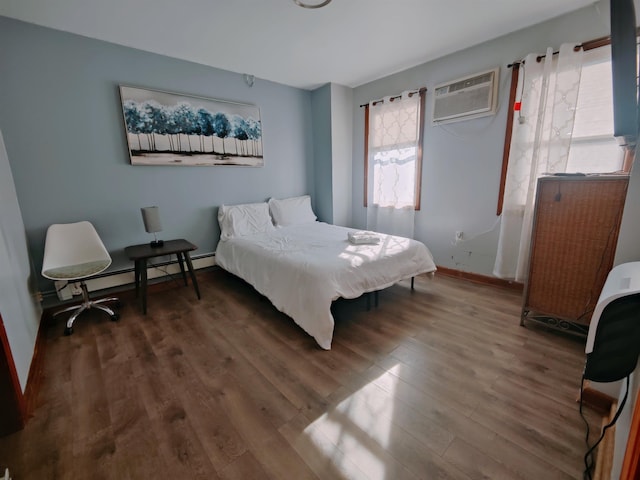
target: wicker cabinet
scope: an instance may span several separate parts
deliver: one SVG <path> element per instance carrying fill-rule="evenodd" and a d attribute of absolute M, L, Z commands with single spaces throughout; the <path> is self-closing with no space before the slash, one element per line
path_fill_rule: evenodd
<path fill-rule="evenodd" d="M 534 214 L 528 279 L 525 284 L 521 324 L 528 320 L 535 320 L 551 326 L 578 333 L 586 334 L 592 313 L 607 276 L 612 267 L 628 182 L 628 176 L 553 176 L 543 177 L 538 180 L 535 210 Z"/>

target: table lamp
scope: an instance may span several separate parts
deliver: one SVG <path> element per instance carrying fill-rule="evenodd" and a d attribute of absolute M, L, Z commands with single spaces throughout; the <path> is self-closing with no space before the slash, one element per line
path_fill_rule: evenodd
<path fill-rule="evenodd" d="M 149 243 L 152 248 L 157 248 L 162 247 L 164 243 L 163 240 L 158 240 L 156 234 L 158 232 L 162 231 L 162 228 L 159 215 L 159 210 L 157 206 L 152 206 L 148 207 L 142 207 L 141 210 L 143 220 L 146 232 L 149 233 L 153 233 L 155 239 Z"/>

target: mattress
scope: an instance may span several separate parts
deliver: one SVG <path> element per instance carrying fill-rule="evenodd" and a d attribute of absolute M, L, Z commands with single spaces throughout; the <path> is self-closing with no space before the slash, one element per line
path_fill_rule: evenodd
<path fill-rule="evenodd" d="M 334 319 L 331 313 L 331 303 L 340 297 L 348 299 L 391 286 L 401 280 L 437 270 L 432 255 L 424 244 L 413 239 L 381 234 L 379 244 L 352 245 L 348 240 L 348 233 L 355 230 L 319 222 L 311 222 L 276 228 L 272 231 L 223 240 L 218 243 L 216 254 L 216 264 L 249 283 L 259 292 L 268 298 L 277 309 L 289 316 L 324 349 L 331 349 L 334 326 Z"/>

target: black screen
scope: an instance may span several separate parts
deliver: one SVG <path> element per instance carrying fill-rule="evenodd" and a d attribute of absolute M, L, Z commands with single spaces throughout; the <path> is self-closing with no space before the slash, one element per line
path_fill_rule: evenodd
<path fill-rule="evenodd" d="M 614 114 L 614 135 L 621 144 L 635 145 L 638 129 L 637 72 L 636 45 L 636 21 L 634 4 L 633 0 L 610 0 L 611 12 L 611 39 L 613 86 Z"/>

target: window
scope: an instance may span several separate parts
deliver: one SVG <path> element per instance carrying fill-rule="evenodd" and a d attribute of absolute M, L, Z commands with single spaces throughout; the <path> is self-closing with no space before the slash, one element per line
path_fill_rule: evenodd
<path fill-rule="evenodd" d="M 611 49 L 608 45 L 602 47 L 585 51 L 584 55 L 572 138 L 566 172 L 596 173 L 613 172 L 623 170 L 624 151 L 613 136 L 613 96 L 611 54 Z"/>
<path fill-rule="evenodd" d="M 371 205 L 381 207 L 420 209 L 420 187 L 422 160 L 424 120 L 424 105 L 426 88 L 419 91 L 406 94 L 365 105 L 365 171 L 364 206 Z"/>
<path fill-rule="evenodd" d="M 566 171 L 570 173 L 596 173 L 629 172 L 631 166 L 630 157 L 613 136 L 613 95 L 611 61 L 611 49 L 608 39 L 599 39 L 583 44 L 584 53 L 578 93 L 578 97 Z M 507 125 L 497 214 L 501 214 L 506 176 L 514 118 L 517 114 L 511 110 Z M 509 105 L 514 105 L 518 100 L 521 87 L 519 83 L 523 71 L 519 64 L 513 64 L 512 83 Z"/>

